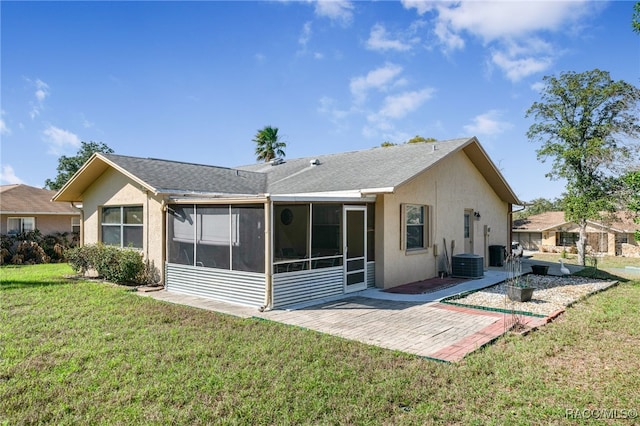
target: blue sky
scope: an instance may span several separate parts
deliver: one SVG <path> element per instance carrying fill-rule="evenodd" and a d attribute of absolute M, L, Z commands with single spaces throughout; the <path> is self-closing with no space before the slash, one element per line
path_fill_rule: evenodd
<path fill-rule="evenodd" d="M 525 134 L 532 122 L 524 113 L 538 97 L 542 76 L 568 71 L 580 72 L 597 68 L 611 72 L 612 78 L 638 85 L 640 78 L 640 37 L 630 30 L 634 2 L 553 1 L 469 2 L 378 1 L 331 1 L 187 2 L 1 2 L 1 136 L 0 182 L 42 186 L 47 178 L 55 178 L 59 155 L 75 155 L 81 141 L 103 141 L 119 154 L 175 160 L 232 167 L 255 162 L 253 135 L 265 125 L 277 126 L 287 143 L 287 158 L 372 148 L 387 140 L 399 144 L 416 135 L 443 139 L 476 135 L 521 200 L 558 197 L 564 185 L 544 178 L 551 164 L 536 160 L 536 144 L 528 141 Z"/>

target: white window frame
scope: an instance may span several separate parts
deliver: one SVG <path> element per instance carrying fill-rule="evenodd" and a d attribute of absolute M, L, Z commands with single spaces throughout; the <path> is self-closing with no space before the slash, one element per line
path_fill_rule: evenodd
<path fill-rule="evenodd" d="M 136 250 L 143 250 L 144 244 L 144 205 L 122 205 L 116 206 L 106 205 L 100 207 L 100 241 L 104 243 L 103 227 L 107 226 L 112 227 L 119 227 L 120 231 L 120 244 L 116 247 L 125 248 L 132 248 Z M 141 247 L 131 247 L 128 245 L 124 245 L 124 228 L 129 227 L 141 227 L 143 238 L 141 242 Z M 138 207 L 142 208 L 142 216 L 140 224 L 125 224 L 124 221 L 125 216 L 124 213 L 124 208 L 128 208 L 131 207 Z M 120 223 L 104 223 L 104 219 L 103 217 L 105 208 L 120 208 Z"/>
<path fill-rule="evenodd" d="M 78 234 L 80 233 L 81 229 L 81 218 L 78 216 L 74 216 L 72 217 L 71 218 L 71 233 L 74 233 L 74 227 L 78 227 Z"/>
<path fill-rule="evenodd" d="M 35 222 L 35 217 L 7 217 L 7 234 L 12 235 L 16 235 L 25 232 L 34 231 L 36 228 Z M 19 221 L 19 232 L 12 232 L 11 225 L 10 226 L 11 221 Z M 25 229 L 25 223 L 27 220 L 31 220 L 31 229 Z"/>
<path fill-rule="evenodd" d="M 416 203 L 401 203 L 401 222 L 400 249 L 408 253 L 423 251 L 427 249 L 432 245 L 430 239 L 431 233 L 430 225 L 431 221 L 431 210 L 429 205 Z M 408 247 L 408 230 L 410 226 L 422 226 L 422 246 L 418 247 Z M 412 208 L 417 207 L 422 210 L 422 223 L 418 225 L 410 224 L 406 223 L 408 219 L 407 214 L 407 208 Z"/>

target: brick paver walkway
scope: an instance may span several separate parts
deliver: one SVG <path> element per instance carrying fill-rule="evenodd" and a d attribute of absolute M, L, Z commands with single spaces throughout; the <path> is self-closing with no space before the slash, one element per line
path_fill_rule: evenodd
<path fill-rule="evenodd" d="M 197 297 L 160 291 L 146 294 L 157 299 L 213 310 L 243 317 L 257 317 L 305 328 L 390 349 L 451 362 L 459 361 L 466 355 L 504 334 L 512 324 L 512 315 L 430 302 L 413 302 L 377 299 L 355 296 L 294 310 L 277 310 L 262 312 L 255 309 Z M 535 327 L 546 322 L 545 318 L 522 317 L 529 326 Z"/>

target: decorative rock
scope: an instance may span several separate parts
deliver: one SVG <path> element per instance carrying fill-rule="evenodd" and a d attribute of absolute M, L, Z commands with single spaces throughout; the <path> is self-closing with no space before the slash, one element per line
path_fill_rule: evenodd
<path fill-rule="evenodd" d="M 568 277 L 533 275 L 527 275 L 528 286 L 535 288 L 531 302 L 513 302 L 506 295 L 506 287 L 504 282 L 470 294 L 462 298 L 451 301 L 459 304 L 484 307 L 488 308 L 526 312 L 547 316 L 570 305 L 592 293 L 600 291 L 615 285 L 617 281 L 606 281 L 574 276 Z"/>

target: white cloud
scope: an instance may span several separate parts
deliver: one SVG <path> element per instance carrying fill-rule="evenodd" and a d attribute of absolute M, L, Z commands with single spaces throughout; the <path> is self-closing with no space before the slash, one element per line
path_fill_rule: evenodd
<path fill-rule="evenodd" d="M 307 21 L 303 26 L 301 33 L 298 39 L 298 43 L 301 48 L 297 51 L 297 55 L 303 56 L 309 54 L 315 59 L 319 60 L 324 58 L 324 55 L 320 52 L 316 52 L 310 53 L 308 50 L 308 45 L 312 35 L 312 21 Z"/>
<path fill-rule="evenodd" d="M 441 43 L 443 52 L 448 53 L 459 49 L 463 49 L 465 45 L 464 39 L 459 35 L 452 31 L 450 29 L 445 23 L 441 22 L 437 22 L 435 26 L 434 31 L 440 42 Z"/>
<path fill-rule="evenodd" d="M 540 38 L 553 32 L 565 32 L 572 33 L 583 24 L 584 19 L 598 12 L 606 6 L 603 2 L 594 2 L 586 0 L 556 1 L 535 1 L 523 0 L 501 1 L 433 1 L 403 0 L 402 4 L 407 9 L 415 9 L 420 16 L 429 12 L 433 15 L 432 31 L 445 54 L 464 49 L 468 36 L 477 37 L 490 51 L 490 61 L 502 71 L 510 80 L 515 81 L 532 74 L 544 71 L 550 67 L 560 53 L 556 47 Z"/>
<path fill-rule="evenodd" d="M 334 21 L 336 21 L 345 26 L 350 25 L 353 19 L 353 9 L 354 7 L 351 1 L 343 0 L 317 0 L 315 7 L 315 14 L 322 17 L 326 17 Z"/>
<path fill-rule="evenodd" d="M 30 117 L 33 119 L 39 115 L 44 106 L 44 102 L 46 98 L 50 95 L 49 85 L 40 79 L 36 79 L 35 81 L 28 79 L 25 80 L 36 88 L 34 94 L 36 100 L 32 104 L 32 108 L 30 112 Z"/>
<path fill-rule="evenodd" d="M 530 86 L 532 90 L 536 92 L 541 93 L 545 87 L 546 87 L 544 83 L 540 81 L 534 83 Z"/>
<path fill-rule="evenodd" d="M 418 91 L 410 91 L 395 95 L 387 96 L 384 101 L 384 105 L 376 115 L 379 117 L 394 118 L 401 118 L 412 112 L 421 106 L 425 102 L 433 96 L 434 89 L 430 88 L 426 88 Z"/>
<path fill-rule="evenodd" d="M 358 103 L 363 101 L 366 99 L 367 93 L 371 89 L 384 90 L 393 84 L 395 78 L 401 73 L 403 69 L 401 66 L 391 63 L 386 63 L 385 65 L 371 71 L 365 76 L 356 77 L 351 79 L 350 86 L 351 92 Z"/>
<path fill-rule="evenodd" d="M 397 134 L 394 126 L 393 121 L 402 118 L 416 110 L 432 97 L 435 90 L 431 88 L 425 88 L 421 90 L 404 92 L 396 95 L 390 95 L 385 98 L 382 106 L 378 111 L 367 116 L 367 121 L 369 124 L 364 126 L 362 132 L 364 136 L 369 138 L 383 136 L 384 139 L 393 139 L 392 135 Z"/>
<path fill-rule="evenodd" d="M 499 120 L 502 114 L 499 110 L 490 110 L 485 113 L 478 115 L 472 119 L 472 123 L 464 126 L 464 131 L 471 135 L 496 135 L 502 133 L 512 127 L 512 126 L 509 122 Z"/>
<path fill-rule="evenodd" d="M 35 82 L 36 88 L 37 89 L 35 93 L 36 98 L 39 102 L 43 102 L 45 98 L 49 95 L 49 87 L 46 83 L 39 79 L 38 78 Z"/>
<path fill-rule="evenodd" d="M 420 15 L 422 15 L 434 8 L 437 2 L 436 1 L 416 0 L 401 0 L 402 5 L 407 9 L 415 8 L 417 13 Z"/>
<path fill-rule="evenodd" d="M 0 135 L 4 135 L 6 136 L 11 134 L 11 130 L 6 124 L 4 120 L 5 119 L 0 118 Z"/>
<path fill-rule="evenodd" d="M 43 131 L 45 137 L 44 140 L 49 146 L 49 152 L 53 154 L 58 155 L 65 149 L 68 147 L 78 148 L 80 146 L 81 142 L 78 136 L 73 133 L 63 129 L 51 125 Z"/>
<path fill-rule="evenodd" d="M 0 110 L 0 135 L 4 135 L 6 136 L 11 134 L 11 130 L 6 124 L 6 123 L 2 117 L 5 113 L 5 111 L 4 110 Z"/>
<path fill-rule="evenodd" d="M 329 117 L 330 121 L 336 126 L 342 128 L 346 127 L 348 123 L 345 119 L 354 111 L 352 110 L 346 110 L 338 108 L 334 99 L 327 96 L 323 96 L 319 102 L 318 112 Z"/>
<path fill-rule="evenodd" d="M 495 52 L 492 56 L 492 62 L 504 71 L 508 79 L 515 82 L 529 75 L 544 71 L 552 65 L 553 61 L 551 57 L 536 58 L 532 56 L 521 58 L 513 58 L 502 52 Z"/>
<path fill-rule="evenodd" d="M 84 128 L 89 128 L 93 127 L 95 123 L 88 120 L 84 117 L 83 116 L 83 120 L 82 124 Z"/>
<path fill-rule="evenodd" d="M 305 51 L 306 47 L 311 37 L 312 33 L 312 29 L 311 27 L 312 23 L 308 20 L 303 26 L 303 28 L 301 34 L 298 39 L 298 42 Z"/>
<path fill-rule="evenodd" d="M 397 39 L 391 39 L 385 28 L 382 24 L 375 24 L 371 30 L 369 38 L 366 43 L 366 47 L 371 50 L 377 50 L 384 51 L 389 50 L 406 51 L 411 49 L 411 45 L 403 42 Z"/>
<path fill-rule="evenodd" d="M 591 10 L 590 2 L 583 0 L 557 2 L 551 1 L 499 1 L 495 2 L 473 1 L 450 3 L 441 2 L 436 6 L 438 13 L 438 21 L 446 23 L 454 32 L 465 31 L 480 37 L 486 42 L 504 38 L 527 36 L 534 32 L 541 31 L 556 31 L 564 29 L 569 25 L 576 22 Z"/>
<path fill-rule="evenodd" d="M 4 184 L 20 184 L 25 182 L 16 175 L 12 166 L 7 164 L 8 165 L 3 165 L 0 174 L 0 181 Z"/>

